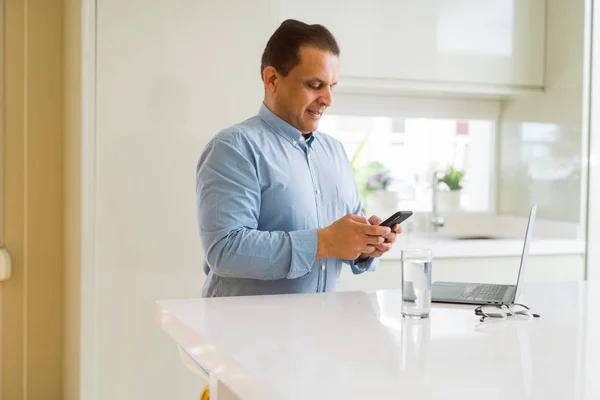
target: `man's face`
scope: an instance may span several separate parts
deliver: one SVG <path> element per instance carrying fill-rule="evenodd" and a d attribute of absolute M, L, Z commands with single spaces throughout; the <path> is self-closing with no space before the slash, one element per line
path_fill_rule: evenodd
<path fill-rule="evenodd" d="M 339 57 L 329 52 L 312 47 L 302 46 L 299 51 L 300 57 L 300 63 L 291 70 L 287 76 L 283 77 L 277 73 L 277 77 L 271 87 L 274 101 L 275 113 L 281 117 L 304 134 L 310 133 L 317 129 L 319 121 L 326 109 L 332 105 L 333 101 L 332 88 L 338 82 L 339 68 Z"/>

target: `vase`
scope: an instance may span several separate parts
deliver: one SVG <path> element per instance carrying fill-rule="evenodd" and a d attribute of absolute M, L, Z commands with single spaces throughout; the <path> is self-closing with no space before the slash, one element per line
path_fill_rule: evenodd
<path fill-rule="evenodd" d="M 451 191 L 442 191 L 438 192 L 438 211 L 444 213 L 459 211 L 461 208 L 461 202 L 460 204 L 461 196 L 461 190 L 453 190 Z"/>
<path fill-rule="evenodd" d="M 377 190 L 368 194 L 366 201 L 366 207 L 365 205 L 367 219 L 374 214 L 384 220 L 393 214 L 398 211 L 399 195 L 397 192 L 386 190 Z"/>

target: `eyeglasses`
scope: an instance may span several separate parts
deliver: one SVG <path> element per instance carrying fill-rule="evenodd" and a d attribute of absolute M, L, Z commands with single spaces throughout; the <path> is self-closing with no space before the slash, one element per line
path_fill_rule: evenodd
<path fill-rule="evenodd" d="M 481 316 L 480 321 L 482 322 L 486 319 L 484 318 L 505 319 L 510 316 L 524 318 L 540 318 L 539 314 L 532 313 L 528 307 L 522 304 L 512 303 L 514 304 L 500 304 L 480 306 L 475 309 L 475 315 Z"/>

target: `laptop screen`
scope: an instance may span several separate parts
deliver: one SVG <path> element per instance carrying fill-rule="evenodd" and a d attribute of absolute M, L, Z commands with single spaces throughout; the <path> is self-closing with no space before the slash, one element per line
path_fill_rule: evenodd
<path fill-rule="evenodd" d="M 532 235 L 535 217 L 536 217 L 537 205 L 533 205 L 530 211 L 530 213 L 522 252 L 519 272 L 515 289 L 515 296 L 513 301 L 517 301 L 520 294 L 521 290 L 520 284 L 522 283 L 525 272 L 525 266 L 529 250 L 530 241 Z"/>

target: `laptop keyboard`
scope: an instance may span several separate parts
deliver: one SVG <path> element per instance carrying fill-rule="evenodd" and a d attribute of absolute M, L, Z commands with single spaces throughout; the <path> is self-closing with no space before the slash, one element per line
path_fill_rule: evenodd
<path fill-rule="evenodd" d="M 460 298 L 462 299 L 483 301 L 498 302 L 502 302 L 503 299 L 506 292 L 510 287 L 510 285 L 488 285 L 474 284 L 468 286 L 465 291 Z"/>

